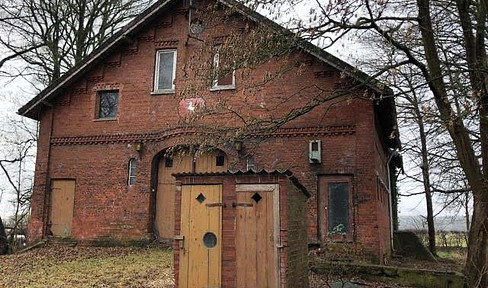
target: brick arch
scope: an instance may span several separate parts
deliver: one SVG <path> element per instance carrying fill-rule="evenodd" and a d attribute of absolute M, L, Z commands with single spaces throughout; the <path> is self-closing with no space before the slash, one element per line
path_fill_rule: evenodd
<path fill-rule="evenodd" d="M 164 156 L 165 156 L 168 149 L 175 147 L 189 147 L 188 142 L 183 139 L 172 139 L 172 141 L 164 141 L 164 143 L 159 143 L 148 149 L 148 152 L 152 152 L 151 169 L 151 182 L 150 213 L 150 220 L 149 231 L 154 237 L 159 238 L 164 241 L 170 240 L 171 237 L 167 237 L 168 231 L 161 233 L 158 228 L 157 218 L 158 210 L 161 214 L 161 206 L 158 207 L 158 192 L 160 193 L 169 187 L 160 188 L 162 187 L 160 182 L 161 178 L 160 169 L 161 165 L 165 165 L 160 161 L 166 161 Z M 238 158 L 235 150 L 227 148 L 222 149 L 219 147 L 208 146 L 218 153 L 223 155 L 225 160 L 225 171 L 231 160 L 234 161 Z M 165 211 L 166 213 L 173 214 L 170 209 L 169 211 Z M 202 172 L 217 172 L 215 171 L 199 171 Z M 179 173 L 184 171 L 175 171 Z M 160 234 L 165 234 L 161 237 L 157 237 L 162 235 Z M 224 171 L 224 168 L 220 169 Z M 159 205 L 163 205 L 160 202 Z M 216 154 L 211 151 L 211 153 Z M 179 164 L 173 163 L 177 165 Z"/>

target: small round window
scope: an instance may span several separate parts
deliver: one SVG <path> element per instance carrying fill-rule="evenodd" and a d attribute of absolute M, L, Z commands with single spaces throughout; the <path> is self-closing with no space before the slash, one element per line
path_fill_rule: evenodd
<path fill-rule="evenodd" d="M 207 232 L 203 237 L 203 243 L 206 248 L 212 248 L 216 246 L 217 244 L 217 238 L 215 234 L 211 232 Z"/>

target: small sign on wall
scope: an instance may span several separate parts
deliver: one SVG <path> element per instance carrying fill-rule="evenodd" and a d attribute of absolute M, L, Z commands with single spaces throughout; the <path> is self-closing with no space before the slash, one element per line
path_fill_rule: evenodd
<path fill-rule="evenodd" d="M 203 98 L 187 98 L 189 99 L 184 99 L 180 101 L 179 105 L 178 112 L 181 117 L 185 118 L 190 116 L 200 109 L 200 110 L 205 106 L 205 102 Z"/>

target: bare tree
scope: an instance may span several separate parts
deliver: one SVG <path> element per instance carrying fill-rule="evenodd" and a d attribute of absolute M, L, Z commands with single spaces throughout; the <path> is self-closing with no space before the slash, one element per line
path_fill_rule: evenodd
<path fill-rule="evenodd" d="M 12 249 L 18 246 L 17 239 L 17 235 L 24 231 L 30 207 L 30 198 L 32 190 L 32 179 L 33 169 L 31 167 L 35 157 L 35 147 L 37 139 L 36 132 L 31 123 L 23 119 L 18 120 L 10 119 L 1 131 L 3 146 L 5 147 L 0 164 L 1 174 L 7 185 L 6 192 L 14 196 L 11 201 L 14 208 L 14 213 L 10 222 L 9 242 Z"/>
<path fill-rule="evenodd" d="M 4 225 L 2 220 L 0 216 L 0 255 L 5 255 L 8 251 L 9 248 L 8 243 L 7 236 L 6 234 Z"/>
<path fill-rule="evenodd" d="M 413 67 L 419 74 L 434 99 L 437 118 L 446 130 L 455 148 L 456 154 L 473 195 L 474 206 L 469 237 L 469 246 L 465 269 L 468 287 L 488 287 L 488 265 L 487 250 L 488 228 L 488 178 L 486 174 L 488 170 L 488 105 L 487 60 L 485 43 L 488 3 L 484 1 L 468 1 L 464 0 L 448 1 L 431 1 L 427 0 L 405 1 L 388 0 L 384 1 L 371 1 L 367 0 L 355 1 L 344 0 L 340 1 L 316 1 L 305 20 L 296 18 L 288 24 L 298 35 L 312 41 L 319 39 L 331 45 L 351 32 L 357 32 L 356 37 L 375 35 L 381 41 L 395 52 L 395 59 L 391 62 L 383 62 L 382 68 L 376 71 L 376 75 L 407 66 Z M 262 1 L 271 13 L 280 4 L 276 1 Z M 290 0 L 285 3 L 296 8 L 300 1 Z M 474 125 L 469 126 L 466 122 L 471 117 Z M 464 85 L 468 90 L 459 87 Z M 452 79 L 459 80 L 453 83 Z"/>
<path fill-rule="evenodd" d="M 149 0 L 112 0 L 108 1 L 98 0 L 57 0 L 53 1 L 37 0 L 7 0 L 0 7 L 0 15 L 4 15 L 0 28 L 4 39 L 0 38 L 0 44 L 4 45 L 8 50 L 17 51 L 19 46 L 27 46 L 22 53 L 17 53 L 27 64 L 17 73 L 30 79 L 32 75 L 40 83 L 42 88 L 55 80 L 71 68 L 78 64 L 92 51 L 106 40 L 125 23 L 144 9 L 153 1 Z"/>

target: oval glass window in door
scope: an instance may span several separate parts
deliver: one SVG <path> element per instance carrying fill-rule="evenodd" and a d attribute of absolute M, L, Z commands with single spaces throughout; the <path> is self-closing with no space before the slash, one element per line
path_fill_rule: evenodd
<path fill-rule="evenodd" d="M 203 243 L 206 248 L 212 248 L 216 246 L 217 244 L 217 238 L 215 234 L 211 232 L 208 232 L 204 234 L 203 239 Z"/>

